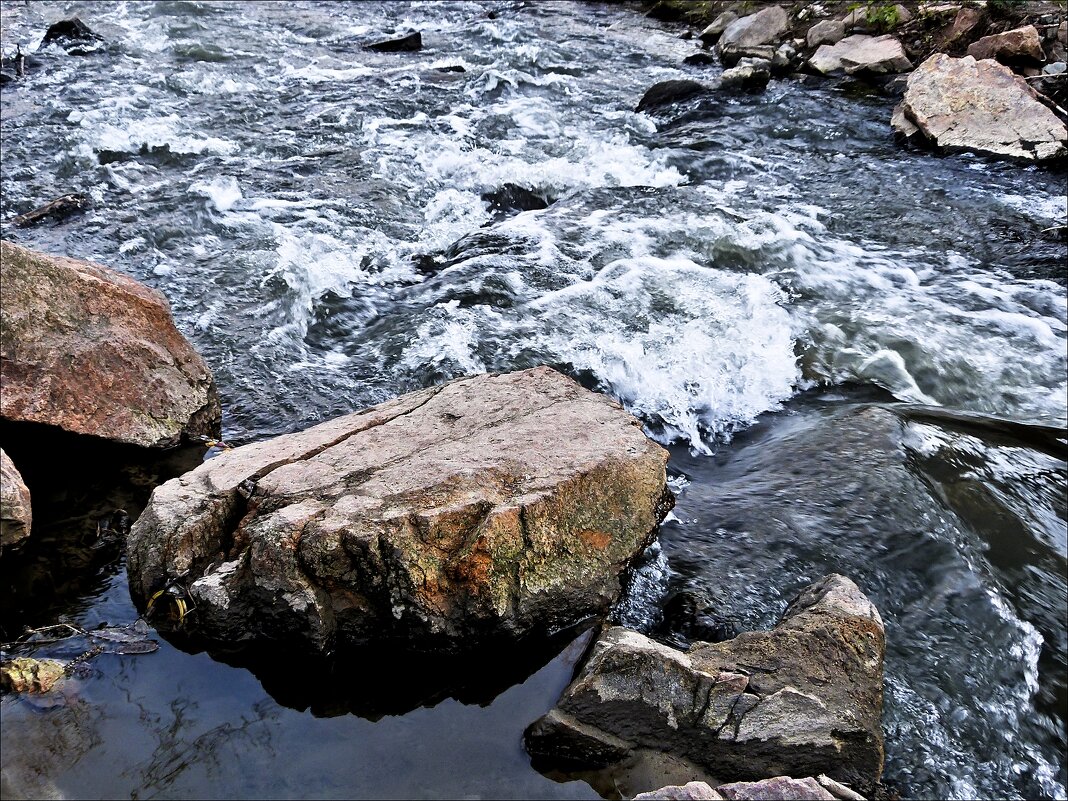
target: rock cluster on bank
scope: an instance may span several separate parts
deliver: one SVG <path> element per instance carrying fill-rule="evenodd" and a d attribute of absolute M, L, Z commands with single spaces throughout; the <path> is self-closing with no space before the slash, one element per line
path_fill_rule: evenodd
<path fill-rule="evenodd" d="M 1049 3 L 989 6 L 964 0 L 956 3 L 869 3 L 862 5 L 837 2 L 784 4 L 767 2 L 749 3 L 719 0 L 699 4 L 662 0 L 651 8 L 650 15 L 704 26 L 694 39 L 712 51 L 698 51 L 684 60 L 691 65 L 708 63 L 703 54 L 714 55 L 725 68 L 719 81 L 674 80 L 657 85 L 688 84 L 690 90 L 653 103 L 647 95 L 638 110 L 654 110 L 702 93 L 724 90 L 762 91 L 770 77 L 801 71 L 823 76 L 839 76 L 871 82 L 892 94 L 907 94 L 892 116 L 892 126 L 901 139 L 948 151 L 965 150 L 1028 161 L 1045 162 L 1068 158 L 1068 64 L 1068 9 Z"/>
<path fill-rule="evenodd" d="M 180 579 L 197 608 L 196 632 L 212 640 L 234 642 L 254 638 L 297 639 L 320 649 L 394 638 L 421 648 L 457 649 L 481 640 L 560 630 L 606 610 L 617 597 L 624 568 L 646 547 L 673 501 L 665 485 L 666 452 L 644 435 L 637 420 L 609 398 L 590 392 L 548 367 L 507 374 L 460 379 L 289 435 L 235 449 L 156 489 L 128 539 L 129 580 L 141 600 Z"/>
<path fill-rule="evenodd" d="M 622 627 L 611 627 L 602 633 L 581 670 L 553 710 L 529 728 L 525 740 L 530 753 L 562 768 L 601 769 L 622 761 L 639 748 L 683 758 L 716 778 L 755 780 L 784 775 L 805 776 L 824 774 L 855 787 L 870 787 L 879 781 L 884 763 L 881 727 L 884 631 L 878 611 L 849 579 L 833 574 L 810 586 L 792 603 L 774 630 L 746 632 L 722 643 L 697 643 L 684 653 Z"/>

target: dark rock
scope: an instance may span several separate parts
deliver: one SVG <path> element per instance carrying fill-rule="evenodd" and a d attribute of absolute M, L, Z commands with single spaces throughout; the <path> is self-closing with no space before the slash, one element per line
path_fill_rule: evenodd
<path fill-rule="evenodd" d="M 448 65 L 450 66 L 437 67 L 436 70 L 440 72 L 449 73 L 462 73 L 466 72 L 466 68 L 461 65 Z"/>
<path fill-rule="evenodd" d="M 882 773 L 883 751 L 881 727 L 884 630 L 877 610 L 850 580 L 832 574 L 803 590 L 772 631 L 746 632 L 722 643 L 700 643 L 683 652 L 655 642 L 639 633 L 615 626 L 602 632 L 581 670 L 553 710 L 526 730 L 526 748 L 544 764 L 552 764 L 560 738 L 569 743 L 569 764 L 593 765 L 620 748 L 620 741 L 631 749 L 651 749 L 686 759 L 713 775 L 759 780 L 771 774 L 812 775 L 822 773 L 861 788 L 873 787 Z"/>
<path fill-rule="evenodd" d="M 422 50 L 422 44 L 421 33 L 417 31 L 413 31 L 405 36 L 398 38 L 380 41 L 365 45 L 365 49 L 370 51 L 387 53 L 400 52 L 413 52 Z"/>
<path fill-rule="evenodd" d="M 234 643 L 284 639 L 320 650 L 390 640 L 426 650 L 467 650 L 480 641 L 557 631 L 604 612 L 616 600 L 625 569 L 649 542 L 672 500 L 665 486 L 666 452 L 645 437 L 638 421 L 609 399 L 546 367 L 509 374 L 474 376 L 424 390 L 292 434 L 226 451 L 180 478 L 157 487 L 126 541 L 131 589 L 140 603 L 180 578 L 197 608 L 186 629 L 207 641 Z"/>
<path fill-rule="evenodd" d="M 184 438 L 219 435 L 220 407 L 211 371 L 175 326 L 166 300 L 157 292 L 120 273 L 90 262 L 39 253 L 4 240 L 0 245 L 0 372 L 3 383 L 0 414 L 7 421 L 45 424 L 71 432 L 145 447 L 174 445 Z"/>
<path fill-rule="evenodd" d="M 49 219 L 63 219 L 85 210 L 89 205 L 89 200 L 85 195 L 74 193 L 58 198 L 38 208 L 13 218 L 12 224 L 17 227 L 27 227 Z"/>
<path fill-rule="evenodd" d="M 673 593 L 665 603 L 662 614 L 662 620 L 657 632 L 658 636 L 669 644 L 675 647 L 685 648 L 695 641 L 714 642 L 721 642 L 735 637 L 738 633 L 733 622 L 718 615 L 706 597 L 698 593 L 683 590 Z"/>
<path fill-rule="evenodd" d="M 552 200 L 546 195 L 512 183 L 506 183 L 500 188 L 492 192 L 484 193 L 481 197 L 490 204 L 490 210 L 497 212 L 518 212 L 548 208 Z"/>
<path fill-rule="evenodd" d="M 92 43 L 104 40 L 96 34 L 77 18 L 72 18 L 54 23 L 47 30 L 42 40 L 42 46 L 52 43 L 63 45 L 67 43 Z"/>
<path fill-rule="evenodd" d="M 678 80 L 674 79 L 657 83 L 648 89 L 636 107 L 636 111 L 640 112 L 652 108 L 679 102 L 709 91 L 709 86 L 692 80 Z"/>
<path fill-rule="evenodd" d="M 17 80 L 16 75 L 8 71 L 0 70 L 0 85 L 4 85 L 15 82 Z"/>
<path fill-rule="evenodd" d="M 699 51 L 684 58 L 683 63 L 689 65 L 698 65 L 702 66 L 715 64 L 717 60 L 715 56 L 711 53 L 702 51 Z"/>
<path fill-rule="evenodd" d="M 646 13 L 647 17 L 661 21 L 670 22 L 676 22 L 684 18 L 685 11 L 681 4 L 673 2 L 664 2 L 661 0 L 653 5 Z"/>

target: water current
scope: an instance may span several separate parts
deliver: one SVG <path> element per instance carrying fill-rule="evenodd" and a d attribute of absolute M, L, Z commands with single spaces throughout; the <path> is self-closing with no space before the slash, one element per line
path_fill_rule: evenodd
<path fill-rule="evenodd" d="M 2 47 L 34 53 L 39 61 L 2 93 L 2 221 L 68 192 L 83 192 L 93 203 L 83 216 L 22 230 L 4 223 L 4 236 L 38 249 L 95 259 L 156 287 L 170 300 L 178 324 L 213 368 L 223 401 L 225 438 L 236 444 L 269 437 L 460 375 L 550 364 L 621 400 L 673 454 L 670 470 L 679 501 L 619 610 L 623 621 L 649 631 L 668 592 L 699 589 L 742 627 L 770 626 L 798 588 L 831 570 L 851 576 L 887 619 L 886 778 L 906 798 L 1064 798 L 1068 585 L 1064 430 L 1068 422 L 1068 310 L 1064 174 L 967 155 L 941 156 L 898 148 L 887 124 L 894 100 L 856 85 L 775 79 L 763 95 L 707 95 L 655 114 L 633 111 L 644 90 L 659 79 L 715 77 L 719 67 L 681 65 L 695 45 L 627 6 L 590 3 L 219 3 L 173 0 L 131 3 L 3 3 Z M 281 681 L 171 646 L 138 658 L 104 655 L 65 703 L 38 704 L 8 696 L 3 703 L 3 796 L 108 797 L 597 797 L 586 782 L 557 783 L 533 770 L 521 747 L 521 730 L 553 704 L 582 648 L 580 640 L 492 699 L 447 692 L 388 714 L 322 708 L 272 689 Z M 86 625 L 136 618 L 117 557 L 47 612 Z M 105 40 L 79 56 L 39 43 L 49 23 L 76 14 Z M 370 53 L 362 43 L 418 28 L 425 46 L 419 53 Z M 518 210 L 486 198 L 514 183 L 547 207 Z M 315 684 L 294 664 L 289 681 Z"/>

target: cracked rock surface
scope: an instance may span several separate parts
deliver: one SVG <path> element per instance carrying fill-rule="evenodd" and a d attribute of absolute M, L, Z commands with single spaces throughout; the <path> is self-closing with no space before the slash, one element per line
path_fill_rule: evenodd
<path fill-rule="evenodd" d="M 0 396 L 0 415 L 10 421 L 48 424 L 68 431 L 146 447 L 176 445 L 184 435 L 219 436 L 221 411 L 214 380 L 205 362 L 176 328 L 166 300 L 159 293 L 118 272 L 90 262 L 40 253 L 6 241 L 0 243 L 0 375 L 4 390 Z"/>
<path fill-rule="evenodd" d="M 225 643 L 264 638 L 304 640 L 320 650 L 390 638 L 432 648 L 461 649 L 479 639 L 558 630 L 606 610 L 619 594 L 621 572 L 648 543 L 673 500 L 664 483 L 667 452 L 645 437 L 638 422 L 615 402 L 546 367 L 514 373 L 466 378 L 425 390 L 291 434 L 229 451 L 157 489 L 127 539 L 131 589 L 143 601 L 172 580 L 181 579 L 197 609 L 190 623 L 196 634 Z"/>
<path fill-rule="evenodd" d="M 1063 158 L 1068 154 L 1068 130 L 1052 111 L 1040 102 L 1025 80 L 993 59 L 955 58 L 939 53 L 928 58 L 908 77 L 907 88 L 901 104 L 894 112 L 893 127 L 905 136 L 913 136 L 917 131 L 938 147 L 948 151 L 968 150 L 1031 161 L 1040 161 Z"/>
<path fill-rule="evenodd" d="M 747 632 L 722 643 L 697 643 L 684 653 L 620 626 L 606 629 L 592 648 L 585 664 L 554 709 L 527 730 L 527 749 L 541 761 L 579 770 L 602 768 L 624 759 L 635 748 L 652 749 L 688 760 L 715 777 L 750 780 L 782 775 L 805 776 L 824 774 L 855 787 L 868 788 L 880 779 L 884 760 L 881 727 L 884 631 L 879 613 L 852 581 L 834 573 L 807 587 L 793 602 L 773 630 Z"/>

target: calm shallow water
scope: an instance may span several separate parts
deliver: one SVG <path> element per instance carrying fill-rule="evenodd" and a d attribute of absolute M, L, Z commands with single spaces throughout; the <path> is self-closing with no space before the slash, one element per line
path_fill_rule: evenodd
<path fill-rule="evenodd" d="M 887 618 L 887 776 L 907 797 L 1065 797 L 1065 450 L 975 427 L 912 421 L 882 407 L 895 399 L 1064 429 L 1066 425 L 1066 244 L 1045 229 L 1066 223 L 1064 176 L 968 156 L 944 158 L 897 149 L 889 133 L 890 99 L 776 80 L 762 96 L 701 98 L 659 117 L 631 110 L 653 81 L 717 71 L 678 64 L 693 46 L 625 8 L 567 3 L 335 4 L 175 3 L 3 5 L 3 48 L 35 49 L 49 21 L 76 14 L 109 43 L 85 57 L 43 48 L 44 65 L 0 96 L 3 142 L 1 220 L 74 190 L 90 195 L 95 207 L 79 219 L 4 234 L 32 247 L 94 258 L 159 288 L 218 378 L 229 441 L 258 440 L 464 373 L 552 364 L 623 400 L 671 450 L 680 503 L 620 614 L 637 627 L 655 626 L 661 596 L 678 588 L 700 589 L 744 626 L 770 625 L 797 588 L 833 569 L 855 578 Z M 521 730 L 553 703 L 577 655 L 577 646 L 487 705 L 449 699 L 373 721 L 352 713 L 323 718 L 278 701 L 251 671 L 163 645 L 155 655 L 98 657 L 70 705 L 47 709 L 3 698 L 3 795 L 561 797 L 594 794 L 586 783 L 558 784 L 532 771 L 520 745 Z M 123 568 L 110 556 L 48 612 L 88 623 L 133 621 Z M 517 182 L 555 201 L 543 211 L 496 213 L 480 196 Z M 425 50 L 415 54 L 367 54 L 359 45 L 412 25 L 423 32 Z M 4 626 L 24 622 L 8 602 Z"/>

